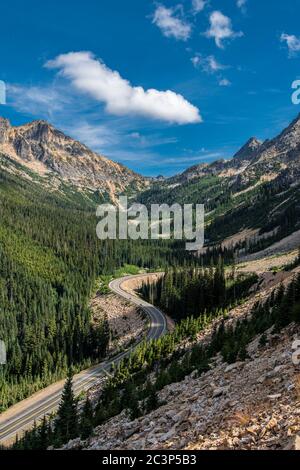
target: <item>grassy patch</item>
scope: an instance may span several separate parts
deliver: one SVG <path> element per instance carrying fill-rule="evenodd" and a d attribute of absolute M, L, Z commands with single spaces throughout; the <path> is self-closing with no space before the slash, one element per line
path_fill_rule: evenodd
<path fill-rule="evenodd" d="M 109 284 L 112 280 L 120 278 L 129 275 L 135 275 L 145 273 L 146 271 L 135 265 L 125 264 L 123 267 L 116 269 L 112 275 L 101 275 L 96 281 L 95 286 L 95 290 L 101 294 L 106 295 L 110 293 Z"/>

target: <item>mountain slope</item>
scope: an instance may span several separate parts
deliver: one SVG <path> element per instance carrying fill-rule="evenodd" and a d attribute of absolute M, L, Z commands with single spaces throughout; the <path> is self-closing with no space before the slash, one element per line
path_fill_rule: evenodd
<path fill-rule="evenodd" d="M 280 273 L 270 282 L 271 277 L 264 273 L 254 289 L 249 290 L 250 297 L 217 318 L 199 317 L 177 325 L 175 331 L 131 358 L 104 388 L 100 386 L 92 398 L 95 405 L 95 428 L 89 438 L 77 439 L 68 443 L 65 449 L 136 449 L 250 449 L 277 449 L 296 448 L 300 429 L 297 413 L 299 406 L 299 375 L 291 357 L 293 340 L 299 335 L 300 309 L 300 284 L 299 267 L 281 277 Z M 109 407 L 112 413 L 108 416 L 104 414 Z M 194 322 L 204 325 L 198 329 Z M 121 398 L 117 401 L 116 390 Z"/>
<path fill-rule="evenodd" d="M 83 369 L 99 361 L 105 352 L 107 336 L 101 323 L 93 324 L 89 304 L 90 298 L 94 291 L 96 278 L 101 275 L 110 275 L 125 264 L 132 264 L 155 269 L 178 260 L 183 262 L 190 256 L 184 249 L 184 243 L 174 249 L 172 243 L 152 241 L 139 242 L 128 240 L 98 240 L 96 233 L 97 218 L 95 212 L 95 202 L 89 195 L 68 183 L 60 180 L 60 189 L 56 191 L 47 187 L 44 178 L 16 161 L 0 155 L 0 340 L 5 342 L 7 353 L 7 365 L 1 366 L 0 383 L 0 412 L 36 391 L 65 376 L 68 366 Z"/>
<path fill-rule="evenodd" d="M 225 239 L 247 229 L 255 229 L 256 238 L 251 237 L 248 241 L 252 246 L 252 250 L 259 249 L 279 240 L 300 228 L 300 207 L 298 202 L 300 198 L 300 114 L 280 135 L 273 139 L 262 143 L 255 138 L 251 138 L 230 160 L 221 160 L 208 164 L 202 164 L 189 168 L 181 174 L 163 181 L 154 183 L 152 187 L 141 194 L 138 199 L 145 204 L 166 202 L 170 204 L 176 203 L 192 203 L 205 204 L 207 221 L 206 228 L 206 238 L 210 244 L 221 242 Z"/>
<path fill-rule="evenodd" d="M 247 142 L 234 156 L 233 158 L 236 159 L 247 160 L 251 160 L 257 156 L 262 145 L 262 142 L 255 138 L 256 137 L 251 137 Z"/>
<path fill-rule="evenodd" d="M 112 200 L 120 192 L 125 191 L 131 187 L 136 190 L 141 189 L 148 183 L 146 179 L 123 166 L 93 152 L 89 148 L 61 132 L 45 121 L 36 121 L 17 127 L 11 126 L 8 120 L 0 118 L 0 152 L 15 161 L 40 175 L 47 182 L 52 179 L 51 185 L 58 188 L 62 181 L 73 185 L 82 190 L 98 191 L 109 194 Z"/>
<path fill-rule="evenodd" d="M 257 347 L 260 337 L 256 338 L 249 348 L 251 352 L 247 361 L 228 365 L 218 358 L 211 367 L 210 371 L 198 377 L 195 373 L 186 376 L 184 381 L 166 386 L 159 394 L 160 406 L 155 410 L 134 421 L 124 412 L 103 425 L 96 428 L 93 437 L 85 441 L 75 440 L 66 445 L 65 449 L 109 450 L 180 450 L 268 450 L 299 449 L 299 424 L 295 411 L 299 405 L 299 396 L 296 391 L 299 386 L 295 369 L 289 356 L 292 335 L 299 333 L 299 328 L 292 327 L 277 335 L 268 334 L 268 345 L 264 347 Z"/>

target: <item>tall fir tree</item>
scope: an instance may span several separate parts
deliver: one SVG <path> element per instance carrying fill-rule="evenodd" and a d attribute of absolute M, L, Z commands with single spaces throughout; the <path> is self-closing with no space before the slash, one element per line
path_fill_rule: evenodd
<path fill-rule="evenodd" d="M 59 407 L 55 424 L 55 433 L 60 444 L 61 443 L 65 443 L 74 438 L 78 435 L 78 420 L 77 401 L 74 395 L 73 388 L 73 379 L 72 372 L 69 370 L 68 374 L 62 394 L 61 401 Z"/>
<path fill-rule="evenodd" d="M 80 434 L 82 439 L 86 439 L 91 435 L 93 428 L 93 408 L 90 400 L 89 397 L 87 397 L 81 413 L 80 420 Z"/>

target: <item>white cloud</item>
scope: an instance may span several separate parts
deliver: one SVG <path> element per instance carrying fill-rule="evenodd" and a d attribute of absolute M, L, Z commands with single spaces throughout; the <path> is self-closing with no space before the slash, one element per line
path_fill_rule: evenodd
<path fill-rule="evenodd" d="M 238 8 L 242 9 L 246 6 L 247 0 L 237 0 L 237 4 Z"/>
<path fill-rule="evenodd" d="M 205 57 L 200 54 L 196 54 L 195 56 L 191 58 L 191 61 L 195 68 L 202 68 L 203 71 L 207 73 L 215 73 L 221 70 L 223 70 L 227 67 L 219 63 L 213 55 L 212 55 Z"/>
<path fill-rule="evenodd" d="M 209 20 L 210 20 L 210 29 L 205 33 L 206 37 L 210 38 L 214 38 L 217 47 L 222 48 L 224 47 L 223 42 L 225 40 L 243 36 L 243 32 L 234 32 L 232 28 L 232 23 L 230 18 L 224 15 L 219 11 L 215 11 L 211 13 Z"/>
<path fill-rule="evenodd" d="M 126 80 L 122 78 L 118 72 L 110 69 L 101 61 L 96 59 L 94 55 L 90 52 L 71 52 L 69 53 L 60 55 L 53 60 L 46 63 L 46 67 L 53 69 L 59 69 L 59 74 L 64 77 L 70 80 L 72 85 L 79 91 L 88 95 L 97 101 L 105 103 L 105 109 L 109 114 L 121 116 L 130 115 L 137 115 L 179 124 L 197 123 L 202 121 L 200 114 L 199 109 L 190 103 L 181 95 L 169 90 L 165 91 L 159 91 L 155 89 L 150 89 L 146 90 L 140 86 L 134 87 Z"/>
<path fill-rule="evenodd" d="M 80 120 L 78 123 L 66 126 L 64 126 L 64 131 L 74 138 L 78 140 L 86 145 L 90 148 L 97 151 L 102 152 L 106 149 L 120 144 L 121 139 L 121 135 L 114 129 L 110 126 L 92 123 L 90 123 L 84 120 Z"/>
<path fill-rule="evenodd" d="M 206 6 L 207 2 L 206 0 L 192 0 L 192 8 L 194 13 L 196 14 L 204 10 L 205 6 Z"/>
<path fill-rule="evenodd" d="M 144 135 L 139 132 L 135 131 L 131 133 L 128 136 L 131 141 L 132 146 L 140 148 L 148 148 L 166 145 L 174 144 L 178 142 L 178 141 L 177 137 L 165 137 L 159 134 L 156 134 Z"/>
<path fill-rule="evenodd" d="M 199 55 L 195 55 L 195 56 L 191 58 L 191 61 L 193 65 L 195 68 L 199 68 L 199 67 L 201 63 L 201 57 Z"/>
<path fill-rule="evenodd" d="M 181 4 L 174 8 L 167 8 L 162 5 L 158 5 L 155 11 L 153 18 L 153 23 L 159 27 L 165 37 L 173 37 L 178 40 L 186 41 L 191 36 L 192 28 L 190 24 L 185 20 L 179 16 L 178 17 L 177 11 L 183 10 Z"/>
<path fill-rule="evenodd" d="M 43 115 L 43 117 L 50 118 L 55 113 L 63 111 L 70 103 L 71 99 L 66 90 L 62 90 L 60 86 L 55 87 L 51 85 L 43 87 L 37 86 L 29 86 L 27 87 L 22 85 L 8 84 L 8 91 L 9 103 L 21 112 L 34 115 Z"/>
<path fill-rule="evenodd" d="M 231 82 L 228 79 L 224 78 L 219 81 L 219 85 L 223 87 L 227 87 L 231 86 Z"/>
<path fill-rule="evenodd" d="M 285 42 L 288 48 L 289 52 L 289 56 L 292 57 L 296 56 L 300 51 L 300 38 L 299 38 L 294 35 L 290 35 L 283 33 L 280 38 L 281 42 Z"/>
<path fill-rule="evenodd" d="M 93 105 L 91 111 L 89 100 L 82 100 L 78 107 L 78 95 L 73 88 L 55 80 L 55 85 L 39 86 L 8 85 L 9 91 L 9 104 L 19 111 L 27 115 L 32 115 L 34 119 L 46 119 L 57 128 L 86 145 L 93 150 L 116 160 L 130 163 L 136 163 L 139 169 L 148 172 L 150 167 L 163 163 L 161 154 L 153 152 L 152 148 L 164 145 L 172 145 L 178 142 L 176 137 L 168 137 L 158 133 L 144 135 L 131 129 L 138 129 L 139 122 L 134 119 L 129 120 L 125 117 L 99 117 L 99 112 L 95 112 Z"/>

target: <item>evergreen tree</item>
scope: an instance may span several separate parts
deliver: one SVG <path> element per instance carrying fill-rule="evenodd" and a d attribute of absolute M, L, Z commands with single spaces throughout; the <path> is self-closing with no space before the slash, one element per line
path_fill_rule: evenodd
<path fill-rule="evenodd" d="M 129 416 L 132 421 L 138 418 L 141 414 L 141 410 L 139 404 L 138 398 L 136 394 L 133 394 L 131 400 L 131 402 L 128 409 L 129 415 Z"/>
<path fill-rule="evenodd" d="M 80 420 L 80 434 L 82 438 L 82 439 L 86 439 L 91 435 L 93 428 L 93 408 L 90 399 L 87 397 L 83 408 L 81 413 Z"/>
<path fill-rule="evenodd" d="M 159 405 L 159 401 L 157 392 L 156 391 L 154 386 L 152 386 L 149 395 L 147 399 L 146 398 L 145 409 L 146 413 L 150 413 L 151 411 L 156 409 Z"/>
<path fill-rule="evenodd" d="M 45 450 L 46 450 L 49 445 L 50 445 L 51 439 L 51 428 L 48 422 L 47 421 L 46 416 L 44 416 L 41 424 L 38 431 L 38 449 Z"/>
<path fill-rule="evenodd" d="M 65 443 L 74 438 L 78 435 L 78 420 L 77 405 L 77 401 L 74 396 L 73 387 L 73 380 L 71 371 L 70 370 L 64 386 L 55 424 L 55 432 L 58 439 L 61 443 Z"/>

